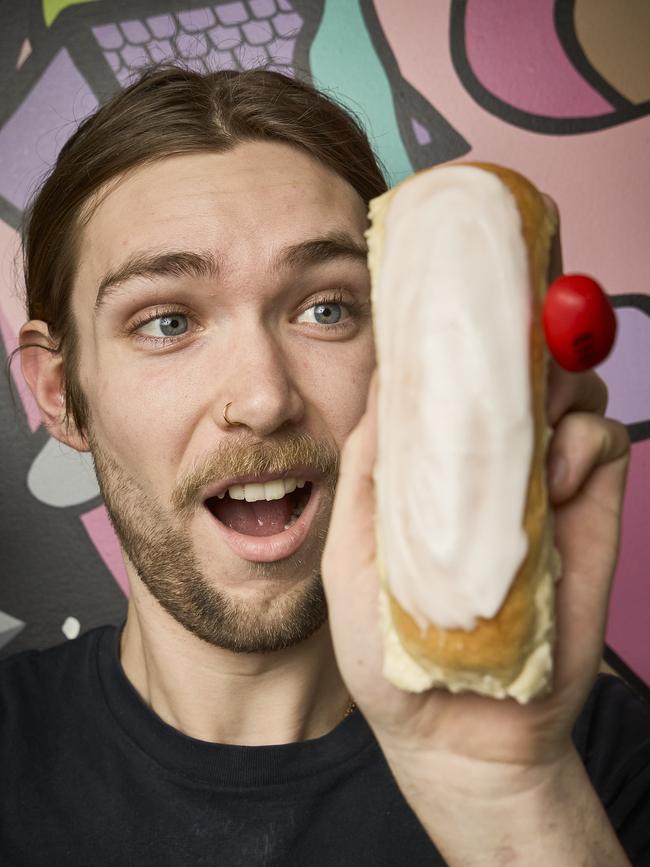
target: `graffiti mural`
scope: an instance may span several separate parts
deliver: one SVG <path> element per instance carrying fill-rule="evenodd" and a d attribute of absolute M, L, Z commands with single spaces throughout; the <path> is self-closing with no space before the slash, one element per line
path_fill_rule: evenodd
<path fill-rule="evenodd" d="M 619 314 L 619 337 L 614 352 L 600 370 L 610 389 L 610 414 L 626 423 L 634 443 L 624 521 L 623 549 L 615 583 L 608 635 L 612 657 L 650 684 L 650 655 L 645 647 L 650 613 L 650 583 L 645 580 L 650 554 L 648 526 L 650 474 L 650 290 L 647 245 L 650 187 L 646 150 L 650 126 L 650 71 L 644 37 L 650 27 L 650 8 L 641 0 L 627 3 L 624 16 L 615 0 L 543 0 L 522 5 L 510 0 L 404 0 L 241 0 L 214 4 L 177 0 L 26 0 L 20 4 L 0 3 L 3 21 L 0 77 L 0 352 L 6 358 L 14 351 L 24 315 L 18 252 L 19 229 L 28 201 L 76 125 L 148 64 L 175 60 L 197 70 L 268 68 L 309 79 L 358 114 L 393 184 L 426 165 L 467 157 L 501 162 L 525 173 L 557 200 L 562 214 L 566 269 L 590 272 L 604 283 Z M 16 363 L 0 382 L 0 433 L 3 461 L 0 533 L 3 555 L 3 579 L 0 583 L 0 657 L 28 647 L 46 647 L 106 622 L 119 623 L 125 614 L 128 585 L 117 542 L 98 491 L 91 460 L 63 446 L 48 436 Z"/>

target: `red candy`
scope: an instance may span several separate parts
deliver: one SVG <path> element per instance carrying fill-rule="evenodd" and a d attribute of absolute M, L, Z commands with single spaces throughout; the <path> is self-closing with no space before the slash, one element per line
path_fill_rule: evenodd
<path fill-rule="evenodd" d="M 597 282 L 588 276 L 580 274 L 567 274 L 558 278 L 549 286 L 542 312 L 543 327 L 548 347 L 557 362 L 565 369 L 574 372 L 584 371 L 598 365 L 609 355 L 614 343 L 617 325 L 615 314 L 606 294 Z"/>

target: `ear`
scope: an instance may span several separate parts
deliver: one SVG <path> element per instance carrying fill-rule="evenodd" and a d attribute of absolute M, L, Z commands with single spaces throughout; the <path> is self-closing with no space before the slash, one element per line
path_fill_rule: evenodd
<path fill-rule="evenodd" d="M 47 323 L 39 320 L 30 320 L 20 329 L 20 349 L 21 366 L 24 378 L 39 407 L 43 423 L 54 438 L 78 451 L 85 452 L 90 451 L 85 436 L 80 433 L 72 420 L 65 418 L 65 384 L 63 358 L 56 350 L 56 343 L 51 337 Z"/>

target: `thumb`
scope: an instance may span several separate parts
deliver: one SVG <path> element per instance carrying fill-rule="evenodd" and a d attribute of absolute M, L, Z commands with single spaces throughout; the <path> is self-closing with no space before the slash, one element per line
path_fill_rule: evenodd
<path fill-rule="evenodd" d="M 340 470 L 327 539 L 321 562 L 321 575 L 327 600 L 330 627 L 339 669 L 352 695 L 361 704 L 383 681 L 381 677 L 383 654 L 378 618 L 379 580 L 376 559 L 374 468 L 377 448 L 377 402 L 378 380 L 376 370 L 370 382 L 366 411 L 347 439 L 341 453 Z"/>

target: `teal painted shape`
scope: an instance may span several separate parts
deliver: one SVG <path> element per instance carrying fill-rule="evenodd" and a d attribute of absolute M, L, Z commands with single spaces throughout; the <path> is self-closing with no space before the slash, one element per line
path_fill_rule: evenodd
<path fill-rule="evenodd" d="M 310 66 L 315 85 L 332 94 L 341 104 L 352 109 L 363 123 L 376 153 L 382 161 L 389 175 L 388 182 L 392 186 L 412 174 L 414 170 L 399 131 L 389 79 L 373 46 L 357 0 L 324 0 L 324 9 L 320 25 L 310 47 Z"/>

